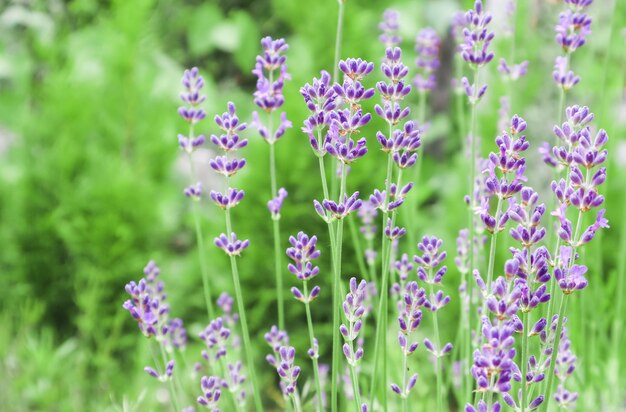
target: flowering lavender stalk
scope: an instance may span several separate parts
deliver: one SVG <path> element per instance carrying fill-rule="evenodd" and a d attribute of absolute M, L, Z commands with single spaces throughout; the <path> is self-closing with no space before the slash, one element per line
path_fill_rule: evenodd
<path fill-rule="evenodd" d="M 275 144 L 284 134 L 287 128 L 292 126 L 291 122 L 287 120 L 285 111 L 281 113 L 279 126 L 275 131 L 273 127 L 273 113 L 284 104 L 283 89 L 284 81 L 291 78 L 287 70 L 285 51 L 289 48 L 284 39 L 274 40 L 270 37 L 265 37 L 260 41 L 264 52 L 256 58 L 256 64 L 252 73 L 257 76 L 257 89 L 254 95 L 255 104 L 268 114 L 267 126 L 263 124 L 256 112 L 253 113 L 254 123 L 260 134 L 269 145 L 271 194 L 276 197 L 271 200 L 268 205 L 273 223 L 276 287 L 279 326 L 284 329 L 284 303 L 282 283 L 282 269 L 280 247 L 280 209 L 287 193 L 284 189 L 278 190 L 276 175 Z M 275 80 L 275 71 L 279 72 Z"/>
<path fill-rule="evenodd" d="M 245 192 L 230 187 L 230 177 L 236 173 L 226 174 L 226 193 L 211 191 L 211 197 L 218 207 L 225 211 L 226 234 L 222 234 L 214 240 L 216 246 L 224 251 L 229 257 L 241 325 L 244 347 L 248 365 L 256 409 L 259 411 L 263 410 L 256 376 L 248 327 L 236 258 L 249 246 L 249 240 L 240 240 L 232 230 L 232 226 L 230 210 L 242 200 Z M 214 121 L 222 131 L 221 136 L 211 135 L 211 142 L 216 146 L 224 151 L 227 161 L 230 153 L 248 144 L 246 139 L 241 140 L 238 133 L 246 129 L 246 124 L 239 121 L 234 103 L 229 102 L 227 106 L 228 110 L 220 116 L 216 115 Z"/>
<path fill-rule="evenodd" d="M 350 291 L 346 296 L 343 306 L 344 315 L 349 325 L 341 324 L 339 330 L 345 341 L 343 348 L 343 352 L 347 360 L 350 369 L 350 373 L 356 410 L 359 411 L 364 405 L 361 400 L 358 377 L 357 366 L 364 354 L 362 343 L 355 352 L 354 343 L 363 327 L 363 320 L 366 310 L 364 304 L 367 292 L 367 283 L 364 279 L 357 285 L 356 278 L 352 277 L 349 283 L 350 287 Z"/>
<path fill-rule="evenodd" d="M 403 354 L 403 364 L 402 387 L 394 383 L 391 384 L 391 389 L 402 398 L 404 411 L 408 412 L 408 398 L 417 381 L 418 374 L 414 373 L 407 381 L 408 363 L 409 356 L 413 354 L 418 347 L 419 342 L 412 342 L 412 334 L 416 331 L 420 324 L 422 319 L 422 308 L 425 303 L 425 291 L 421 288 L 419 288 L 417 282 L 412 281 L 404 285 L 409 271 L 412 270 L 413 265 L 409 263 L 408 256 L 404 255 L 402 260 L 396 263 L 396 267 L 401 273 L 400 280 L 402 284 L 396 286 L 400 299 L 398 303 L 399 314 L 398 321 L 399 325 L 398 342 Z M 406 267 L 406 271 L 401 269 Z"/>
<path fill-rule="evenodd" d="M 288 270 L 296 276 L 303 284 L 303 291 L 293 286 L 292 291 L 295 298 L 304 303 L 305 307 L 309 337 L 311 347 L 308 352 L 313 364 L 314 376 L 317 393 L 318 410 L 322 412 L 323 408 L 322 402 L 324 395 L 322 388 L 318 363 L 319 355 L 317 341 L 314 334 L 310 304 L 319 295 L 320 287 L 316 285 L 309 294 L 308 287 L 308 281 L 315 277 L 319 272 L 319 267 L 313 265 L 312 261 L 316 259 L 320 256 L 321 252 L 316 249 L 317 237 L 315 236 L 310 237 L 303 232 L 299 232 L 297 237 L 290 236 L 289 241 L 292 246 L 286 250 L 286 254 L 294 263 L 288 265 Z"/>
<path fill-rule="evenodd" d="M 469 130 L 470 148 L 470 160 L 469 165 L 470 169 L 469 192 L 470 196 L 474 191 L 474 186 L 476 171 L 477 143 L 477 110 L 476 105 L 486 91 L 487 85 L 479 86 L 479 79 L 480 69 L 492 60 L 494 56 L 489 50 L 490 44 L 494 37 L 494 33 L 488 30 L 488 26 L 492 19 L 491 14 L 484 11 L 482 1 L 477 0 L 473 8 L 465 13 L 465 26 L 462 31 L 464 41 L 459 47 L 459 51 L 463 59 L 467 62 L 474 73 L 472 85 L 465 76 L 461 81 L 471 106 L 471 118 Z M 471 233 L 471 240 L 474 236 L 475 217 L 472 211 L 474 205 L 470 204 L 468 215 L 468 228 Z M 474 270 L 476 266 L 474 243 L 472 239 L 470 254 L 470 269 Z"/>
<path fill-rule="evenodd" d="M 181 149 L 186 152 L 190 169 L 191 177 L 195 182 L 197 178 L 193 162 L 192 155 L 205 141 L 204 135 L 200 135 L 196 136 L 194 132 L 195 125 L 206 117 L 206 112 L 199 106 L 206 100 L 206 96 L 201 94 L 202 89 L 204 86 L 204 79 L 199 73 L 198 69 L 195 67 L 185 71 L 182 79 L 182 83 L 184 90 L 180 95 L 181 100 L 187 106 L 183 106 L 178 109 L 179 114 L 189 125 L 189 129 L 187 137 L 179 133 L 178 139 Z M 196 242 L 198 249 L 198 255 L 200 262 L 205 302 L 209 319 L 214 318 L 214 313 L 212 301 L 210 285 L 208 279 L 208 266 L 206 260 L 204 242 L 199 215 L 198 205 L 202 192 L 201 184 L 197 182 L 186 188 L 184 192 L 193 202 L 193 215 L 195 228 Z"/>
<path fill-rule="evenodd" d="M 550 281 L 549 266 L 549 253 L 545 247 L 537 246 L 544 238 L 546 234 L 545 228 L 541 226 L 541 219 L 545 211 L 545 205 L 537 204 L 539 196 L 531 187 L 524 187 L 520 194 L 520 202 L 508 210 L 509 219 L 519 224 L 510 230 L 510 234 L 513 239 L 521 243 L 522 249 L 510 248 L 514 258 L 505 264 L 505 272 L 508 278 L 516 275 L 515 284 L 522 292 L 519 306 L 522 313 L 523 330 L 521 352 L 521 371 L 520 408 L 522 412 L 533 405 L 528 403 L 529 386 L 542 381 L 544 376 L 543 372 L 534 370 L 535 357 L 529 353 L 529 338 L 538 335 L 541 331 L 541 326 L 547 322 L 543 317 L 530 329 L 530 314 L 540 305 L 550 300 L 551 295 L 547 293 L 546 282 Z"/>
<path fill-rule="evenodd" d="M 555 39 L 557 44 L 560 45 L 565 56 L 556 56 L 553 74 L 553 79 L 560 89 L 559 112 L 559 124 L 562 120 L 563 109 L 565 105 L 566 93 L 579 82 L 580 78 L 573 73 L 569 68 L 572 53 L 585 44 L 586 38 L 591 32 L 591 27 L 592 19 L 585 14 L 585 9 L 592 4 L 592 1 L 564 0 L 569 9 L 561 13 L 555 29 L 556 34 Z"/>
<path fill-rule="evenodd" d="M 572 106 L 566 109 L 567 122 L 560 127 L 555 127 L 554 132 L 558 139 L 564 142 L 566 146 L 555 146 L 552 151 L 553 161 L 567 170 L 567 179 L 552 182 L 551 187 L 559 204 L 553 215 L 559 219 L 558 237 L 553 262 L 555 267 L 552 294 L 556 292 L 557 284 L 563 293 L 559 306 L 556 329 L 551 353 L 548 377 L 545 388 L 546 399 L 551 399 L 555 364 L 561 337 L 561 333 L 569 295 L 588 286 L 584 275 L 588 269 L 583 265 L 578 265 L 574 263 L 579 257 L 578 248 L 590 242 L 600 228 L 608 228 L 608 220 L 604 217 L 605 209 L 598 210 L 595 221 L 582 232 L 583 214 L 599 207 L 603 204 L 604 198 L 599 192 L 599 187 L 606 179 L 606 168 L 600 167 L 606 160 L 608 153 L 604 146 L 609 141 L 605 130 L 600 129 L 594 138 L 591 134 L 589 123 L 593 120 L 593 115 L 587 107 Z M 573 225 L 567 214 L 568 210 L 577 211 L 576 225 Z M 548 309 L 548 316 L 553 315 L 551 305 Z M 560 247 L 561 242 L 565 245 Z"/>
<path fill-rule="evenodd" d="M 422 256 L 414 256 L 414 260 L 418 267 L 417 272 L 418 278 L 423 282 L 429 285 L 430 295 L 425 299 L 424 306 L 433 314 L 434 343 L 427 339 L 423 340 L 426 348 L 435 358 L 435 372 L 437 383 L 437 411 L 443 411 L 444 395 L 444 388 L 442 378 L 443 372 L 440 359 L 452 350 L 452 344 L 448 343 L 442 346 L 439 333 L 438 317 L 437 316 L 439 310 L 449 303 L 450 297 L 444 295 L 442 289 L 434 293 L 434 286 L 442 287 L 443 277 L 447 271 L 447 266 L 443 266 L 439 267 L 447 255 L 445 251 L 440 251 L 443 241 L 437 238 L 425 236 L 418 245 L 418 249 L 422 252 Z"/>
<path fill-rule="evenodd" d="M 281 346 L 278 350 L 279 358 L 276 360 L 278 361 L 277 372 L 281 380 L 281 387 L 284 395 L 292 400 L 295 412 L 302 411 L 297 393 L 297 380 L 301 371 L 300 367 L 294 364 L 295 356 L 295 348 L 290 346 Z"/>
<path fill-rule="evenodd" d="M 420 131 L 413 121 L 406 121 L 402 127 L 396 128 L 410 113 L 409 107 L 402 107 L 401 103 L 411 90 L 411 86 L 404 83 L 404 79 L 408 73 L 408 67 L 401 62 L 401 48 L 387 48 L 385 55 L 385 59 L 380 68 L 389 82 L 377 82 L 377 88 L 381 96 L 382 105 L 376 104 L 375 109 L 376 113 L 385 120 L 388 125 L 389 131 L 387 136 L 379 131 L 377 135 L 377 139 L 388 157 L 385 190 L 381 192 L 376 190 L 370 198 L 371 202 L 383 212 L 383 227 L 388 229 L 382 239 L 381 254 L 382 258 L 380 295 L 377 317 L 376 339 L 374 354 L 374 371 L 372 375 L 371 392 L 371 402 L 373 406 L 374 397 L 378 375 L 378 357 L 382 357 L 382 386 L 384 389 L 382 402 L 383 408 L 387 408 L 387 365 L 386 346 L 384 339 L 388 323 L 388 297 L 389 271 L 392 253 L 393 232 L 395 229 L 396 209 L 403 204 L 406 196 L 413 186 L 411 182 L 402 187 L 402 180 L 403 170 L 412 166 L 416 163 L 418 155 L 417 151 L 421 145 Z M 396 184 L 392 183 L 394 163 L 398 169 Z"/>
<path fill-rule="evenodd" d="M 509 131 L 505 130 L 495 139 L 498 147 L 498 153 L 490 152 L 486 182 L 487 196 L 480 210 L 480 218 L 486 229 L 491 235 L 491 241 L 486 286 L 489 291 L 493 275 L 497 238 L 498 233 L 503 230 L 509 218 L 508 211 L 502 214 L 502 204 L 522 190 L 522 182 L 526 180 L 525 174 L 525 159 L 523 155 L 529 145 L 526 140 L 526 136 L 522 134 L 526 128 L 526 122 L 515 114 L 511 120 Z M 498 198 L 495 214 L 491 216 L 489 200 L 492 196 Z M 483 313 L 485 308 L 483 305 Z"/>
<path fill-rule="evenodd" d="M 167 360 L 166 347 L 170 345 L 172 341 L 176 339 L 171 333 L 186 335 L 179 320 L 175 319 L 170 322 L 169 317 L 170 308 L 166 301 L 167 296 L 164 291 L 164 283 L 158 279 L 160 270 L 154 261 L 149 261 L 144 270 L 144 276 L 138 283 L 131 281 L 124 288 L 131 297 L 124 302 L 123 306 L 138 323 L 139 330 L 148 338 L 154 337 L 160 350 L 163 366 L 163 373 L 158 372 L 154 367 L 144 367 L 145 372 L 162 382 L 169 382 L 169 388 L 172 405 L 175 410 L 179 410 L 175 387 L 172 379 L 175 363 L 173 359 Z"/>
<path fill-rule="evenodd" d="M 351 197 L 346 194 L 346 181 L 348 166 L 367 153 L 366 140 L 362 138 L 355 142 L 351 136 L 359 134 L 359 128 L 370 122 L 371 114 L 362 112 L 360 104 L 362 100 L 372 98 L 374 89 L 365 89 L 360 81 L 373 70 L 373 64 L 359 59 L 350 59 L 339 62 L 339 68 L 344 74 L 343 84 L 330 85 L 330 77 L 326 72 L 322 72 L 321 79 L 314 79 L 312 86 L 307 84 L 300 90 L 312 115 L 305 120 L 302 130 L 308 134 L 311 147 L 318 158 L 321 179 L 325 199 L 321 203 L 315 199 L 314 204 L 316 212 L 327 224 L 331 242 L 333 274 L 333 355 L 331 385 L 331 410 L 337 410 L 337 387 L 336 383 L 339 367 L 340 352 L 338 330 L 339 326 L 340 286 L 343 233 L 343 220 L 360 208 L 362 203 L 358 198 L 359 193 L 355 192 Z M 328 190 L 323 156 L 328 154 L 341 164 L 340 191 L 337 202 L 331 199 L 332 190 Z"/>

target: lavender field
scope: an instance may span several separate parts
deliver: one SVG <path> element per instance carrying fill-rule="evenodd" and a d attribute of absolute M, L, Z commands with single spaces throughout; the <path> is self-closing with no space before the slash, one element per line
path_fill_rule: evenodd
<path fill-rule="evenodd" d="M 0 242 L 0 411 L 436 411 L 626 411 L 625 333 L 626 203 L 626 2 L 615 0 L 539 0 L 411 1 L 323 0 L 312 4 L 290 0 L 112 0 L 6 0 L 0 4 Z"/>

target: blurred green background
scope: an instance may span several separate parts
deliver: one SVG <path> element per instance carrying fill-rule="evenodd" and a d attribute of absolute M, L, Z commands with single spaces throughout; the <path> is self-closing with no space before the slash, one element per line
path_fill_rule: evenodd
<path fill-rule="evenodd" d="M 176 112 L 183 68 L 198 66 L 205 79 L 209 118 L 234 100 L 241 118 L 250 122 L 255 81 L 251 72 L 261 36 L 285 37 L 289 44 L 288 61 L 293 80 L 285 86 L 285 109 L 294 126 L 278 144 L 278 183 L 289 191 L 282 222 L 283 240 L 302 229 L 321 238 L 323 257 L 320 285 L 330 285 L 327 232 L 310 207 L 313 198 L 321 198 L 316 161 L 300 128 L 307 112 L 297 89 L 323 69 L 332 71 L 337 0 L 321 0 L 309 3 L 291 0 L 184 0 L 0 0 L 0 328 L 0 411 L 69 411 L 164 410 L 160 385 L 141 370 L 151 361 L 146 342 L 123 307 L 125 283 L 141 278 L 144 264 L 154 258 L 161 267 L 174 316 L 184 318 L 193 340 L 206 321 L 189 203 L 181 191 L 188 184 L 187 169 L 175 136 L 186 129 Z M 616 311 L 616 297 L 622 294 L 625 254 L 626 104 L 624 100 L 625 1 L 596 1 L 592 7 L 593 33 L 584 47 L 575 53 L 572 66 L 583 79 L 568 97 L 568 104 L 587 104 L 596 114 L 596 124 L 608 130 L 610 151 L 606 208 L 612 228 L 586 250 L 584 260 L 590 267 L 590 287 L 571 304 L 570 334 L 580 363 L 572 385 L 581 392 L 580 410 L 596 410 L 593 405 L 607 405 L 604 411 L 624 405 L 626 374 L 616 327 L 621 328 L 625 313 Z M 423 171 L 418 187 L 420 210 L 417 235 L 432 234 L 442 237 L 449 252 L 447 288 L 454 302 L 442 315 L 446 340 L 453 340 L 456 329 L 458 273 L 452 266 L 456 234 L 465 224 L 464 190 L 466 173 L 450 87 L 453 60 L 449 24 L 454 11 L 467 9 L 471 2 L 398 0 L 392 1 L 347 0 L 342 57 L 362 57 L 378 64 L 383 56 L 377 26 L 385 7 L 400 10 L 405 62 L 413 69 L 415 35 L 422 27 L 433 26 L 444 40 L 440 86 L 430 99 Z M 245 135 L 252 143 L 243 151 L 249 165 L 235 185 L 246 190 L 246 199 L 234 212 L 236 232 L 252 244 L 240 261 L 245 298 L 267 399 L 278 396 L 272 369 L 264 365 L 262 336 L 275 317 L 273 262 L 270 257 L 271 224 L 265 205 L 270 196 L 267 146 L 251 129 Z M 545 195 L 552 173 L 542 165 L 536 150 L 540 142 L 549 139 L 558 113 L 558 92 L 551 79 L 552 63 L 559 52 L 552 29 L 563 6 L 553 1 L 519 1 L 516 38 L 516 58 L 530 60 L 530 74 L 513 86 L 513 111 L 528 120 L 530 184 Z M 383 186 L 383 154 L 376 149 L 375 131 L 383 125 L 376 118 L 364 131 L 371 154 L 354 165 L 348 186 L 365 194 Z M 499 97 L 511 89 L 496 73 L 494 62 L 484 77 L 490 88 L 479 109 L 479 127 L 484 153 L 488 152 L 497 133 Z M 293 344 L 303 353 L 307 346 L 302 304 L 287 300 L 287 321 Z M 209 245 L 213 291 L 233 290 L 226 258 Z M 222 215 L 209 203 L 203 203 L 203 226 L 207 244 L 222 230 Z M 345 274 L 358 273 L 349 237 L 346 242 Z M 319 303 L 314 305 L 315 323 L 330 323 L 330 307 Z M 509 56 L 510 38 L 500 37 L 495 41 L 496 59 Z M 196 157 L 207 187 L 212 186 L 205 151 Z M 318 327 L 322 353 L 327 360 L 330 339 L 329 328 Z M 503 11 L 499 1 L 493 1 L 496 36 L 502 28 Z M 424 356 L 417 367 L 425 382 L 432 371 Z M 208 120 L 200 127 L 205 135 L 216 131 Z M 189 350 L 189 359 L 199 358 L 198 341 Z M 507 256 L 505 243 L 499 249 L 498 268 Z M 190 397 L 199 393 L 199 383 L 190 380 Z M 418 395 L 428 404 L 428 386 L 421 386 Z M 402 244 L 402 249 L 413 253 L 414 246 Z M 289 274 L 286 287 L 296 284 Z"/>

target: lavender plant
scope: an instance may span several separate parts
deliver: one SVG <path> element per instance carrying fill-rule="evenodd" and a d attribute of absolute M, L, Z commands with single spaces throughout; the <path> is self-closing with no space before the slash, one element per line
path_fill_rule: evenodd
<path fill-rule="evenodd" d="M 292 123 L 287 119 L 285 111 L 281 113 L 279 126 L 274 131 L 274 112 L 282 106 L 284 102 L 283 90 L 284 82 L 291 78 L 287 70 L 286 58 L 284 54 L 289 47 L 283 38 L 275 40 L 270 37 L 266 37 L 261 40 L 261 45 L 263 49 L 263 54 L 257 56 L 255 68 L 252 73 L 257 76 L 257 86 L 254 95 L 254 101 L 256 105 L 267 113 L 267 121 L 263 123 L 257 112 L 253 112 L 253 125 L 258 131 L 261 136 L 269 145 L 269 153 L 271 193 L 273 197 L 268 204 L 273 224 L 276 288 L 279 327 L 284 328 L 284 303 L 282 281 L 282 269 L 280 247 L 280 209 L 288 192 L 283 188 L 278 189 L 276 171 L 276 165 L 275 144 L 285 133 L 287 129 L 292 127 Z"/>

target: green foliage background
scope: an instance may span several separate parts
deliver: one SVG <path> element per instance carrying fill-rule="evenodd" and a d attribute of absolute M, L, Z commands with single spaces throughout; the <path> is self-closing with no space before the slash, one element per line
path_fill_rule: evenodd
<path fill-rule="evenodd" d="M 153 257 L 161 266 L 174 316 L 183 317 L 193 336 L 206 322 L 189 205 L 181 190 L 187 183 L 185 162 L 181 163 L 175 135 L 186 127 L 176 114 L 179 80 L 184 68 L 198 65 L 207 82 L 207 113 L 224 112 L 227 100 L 236 102 L 242 119 L 250 120 L 254 82 L 251 72 L 261 35 L 284 36 L 290 44 L 288 55 L 293 80 L 285 86 L 286 110 L 294 126 L 278 145 L 279 184 L 290 191 L 282 219 L 283 239 L 301 229 L 319 235 L 325 256 L 319 281 L 328 292 L 330 283 L 327 233 L 314 214 L 310 201 L 321 196 L 315 160 L 299 127 L 307 113 L 297 89 L 323 69 L 331 71 L 336 19 L 336 0 L 321 0 L 308 4 L 292 0 L 253 1 L 103 0 L 0 0 L 0 14 L 0 386 L 0 409 L 12 411 L 48 411 L 167 410 L 158 401 L 159 385 L 141 370 L 151 359 L 146 343 L 121 305 L 125 298 L 123 285 L 140 277 L 144 264 Z M 613 0 L 592 5 L 593 35 L 574 57 L 573 66 L 583 79 L 567 102 L 589 105 L 611 137 L 606 209 L 612 228 L 586 250 L 584 260 L 590 267 L 590 286 L 571 307 L 581 312 L 570 319 L 570 331 L 579 360 L 576 387 L 581 392 L 580 411 L 601 403 L 609 408 L 624 408 L 624 358 L 617 335 L 626 313 L 614 311 L 623 287 L 626 240 L 623 180 L 626 175 L 626 104 L 624 100 L 624 2 Z M 385 7 L 400 9 L 406 62 L 413 61 L 413 39 L 418 30 L 429 24 L 445 37 L 442 91 L 432 97 L 423 171 L 418 187 L 421 214 L 416 235 L 434 234 L 443 238 L 451 257 L 454 253 L 454 238 L 465 223 L 464 190 L 466 175 L 449 87 L 452 46 L 447 32 L 452 12 L 469 7 L 447 0 L 434 2 L 402 0 L 383 2 L 348 0 L 342 57 L 357 56 L 379 63 L 383 52 L 376 26 Z M 275 317 L 273 262 L 270 257 L 271 225 L 265 205 L 270 196 L 267 145 L 250 130 L 251 145 L 244 152 L 250 166 L 236 184 L 248 192 L 245 201 L 234 212 L 236 231 L 253 244 L 241 261 L 244 293 L 267 398 L 275 397 L 274 373 L 261 362 L 265 350 L 261 337 Z M 558 50 L 551 31 L 562 6 L 549 1 L 519 2 L 516 58 L 530 60 L 530 74 L 515 85 L 513 109 L 529 122 L 531 185 L 546 195 L 551 172 L 541 166 L 536 151 L 540 141 L 549 139 L 557 114 L 558 95 L 549 75 Z M 383 184 L 383 155 L 376 150 L 375 133 L 383 124 L 375 119 L 364 131 L 371 154 L 353 167 L 348 184 L 364 194 Z M 510 87 L 499 79 L 492 63 L 487 97 L 480 107 L 480 133 L 485 154 L 497 132 L 498 99 Z M 287 301 L 288 329 L 299 352 L 307 348 L 302 305 Z M 227 260 L 211 246 L 208 253 L 214 290 L 232 290 Z M 203 226 L 207 245 L 222 230 L 222 215 L 206 202 L 203 208 Z M 446 339 L 454 339 L 458 301 L 443 313 Z M 330 323 L 330 305 L 314 305 L 316 323 Z M 350 241 L 346 242 L 345 274 L 357 274 Z M 451 268 L 446 291 L 455 297 L 459 274 Z M 325 357 L 330 345 L 329 328 L 317 328 Z M 496 41 L 496 59 L 509 56 L 509 40 Z M 432 372 L 424 356 L 417 367 L 425 383 Z M 419 386 L 420 401 L 427 407 L 432 386 Z M 506 245 L 500 246 L 498 268 L 507 256 Z M 189 351 L 189 358 L 198 356 L 197 342 Z M 202 133 L 215 132 L 207 120 Z"/>

